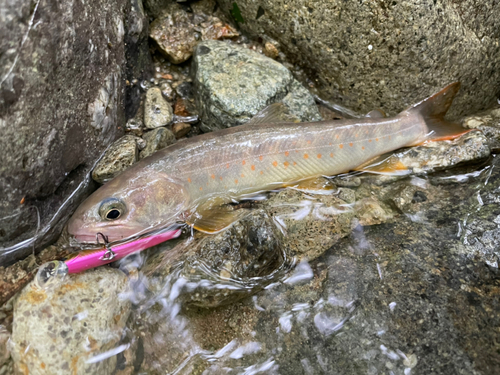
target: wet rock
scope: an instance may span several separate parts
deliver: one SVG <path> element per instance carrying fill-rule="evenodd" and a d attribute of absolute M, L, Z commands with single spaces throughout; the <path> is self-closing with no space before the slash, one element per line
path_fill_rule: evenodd
<path fill-rule="evenodd" d="M 285 265 L 286 253 L 282 235 L 269 215 L 264 210 L 254 210 L 223 232 L 213 235 L 205 235 L 200 233 L 190 242 L 183 243 L 167 254 L 163 253 L 150 261 L 148 266 L 143 269 L 144 274 L 151 276 L 168 275 L 172 273 L 173 264 L 182 260 L 182 267 L 176 271 L 176 277 L 180 278 L 179 287 L 183 292 L 180 297 L 184 302 L 201 307 L 213 307 L 234 302 L 246 296 L 253 294 L 278 278 L 284 269 Z M 172 256 L 174 252 L 183 254 L 181 259 Z M 163 290 L 164 282 L 160 281 L 156 284 L 162 287 L 157 292 Z"/>
<path fill-rule="evenodd" d="M 381 202 L 377 199 L 373 198 L 366 198 L 356 202 L 355 208 L 356 212 L 356 216 L 359 220 L 359 224 L 364 226 L 373 225 L 384 223 L 389 221 L 394 218 L 394 214 L 392 210 L 387 206 Z"/>
<path fill-rule="evenodd" d="M 341 238 L 351 232 L 351 221 L 355 215 L 351 205 L 334 194 L 328 195 L 312 195 L 291 189 L 285 189 L 277 193 L 272 194 L 268 200 L 263 202 L 263 206 L 274 218 L 284 232 L 284 244 L 290 249 L 290 253 L 298 258 L 316 259 Z"/>
<path fill-rule="evenodd" d="M 111 374 L 115 369 L 117 361 L 116 355 L 112 355 L 107 358 L 93 361 L 96 356 L 116 347 L 122 336 L 124 326 L 130 312 L 130 301 L 120 297 L 120 293 L 126 292 L 128 285 L 127 279 L 123 273 L 117 270 L 105 267 L 78 274 L 67 276 L 61 284 L 45 289 L 38 287 L 35 282 L 30 283 L 21 293 L 15 303 L 12 338 L 10 349 L 17 371 L 25 370 L 31 374 L 45 374 L 49 368 L 52 374 L 87 373 Z"/>
<path fill-rule="evenodd" d="M 128 120 L 125 126 L 125 128 L 126 132 L 136 136 L 141 137 L 143 134 L 144 129 L 143 128 L 143 122 L 135 118 L 133 118 Z"/>
<path fill-rule="evenodd" d="M 315 72 L 318 78 L 317 85 L 325 96 L 354 110 L 366 113 L 375 108 L 381 108 L 390 114 L 395 114 L 439 90 L 459 77 L 464 87 L 454 102 L 450 114 L 455 117 L 470 114 L 490 107 L 495 103 L 499 88 L 500 76 L 498 46 L 499 39 L 496 21 L 500 16 L 500 9 L 492 2 L 487 4 L 466 0 L 458 2 L 451 0 L 439 0 L 432 4 L 425 2 L 356 2 L 337 0 L 323 0 L 312 2 L 305 0 L 280 1 L 272 0 L 255 1 L 249 0 L 234 1 L 222 0 L 217 2 L 227 15 L 237 19 L 240 28 L 254 37 L 269 38 L 276 40 L 292 62 Z M 402 19 L 412 21 L 401 24 Z"/>
<path fill-rule="evenodd" d="M 172 87 L 170 83 L 166 82 L 162 82 L 160 85 L 160 89 L 162 94 L 165 99 L 172 102 L 174 101 L 176 97 L 176 93 Z"/>
<path fill-rule="evenodd" d="M 97 164 L 92 173 L 92 178 L 98 183 L 103 184 L 117 176 L 120 173 L 132 165 L 138 160 L 139 150 L 147 146 L 141 138 L 130 135 L 125 135 L 111 145 L 102 158 Z"/>
<path fill-rule="evenodd" d="M 162 16 L 153 21 L 150 26 L 151 27 L 150 36 L 157 44 L 160 50 L 172 63 L 177 64 L 181 63 L 190 58 L 193 53 L 194 48 L 200 40 L 205 40 L 229 38 L 239 35 L 237 31 L 227 24 L 215 17 L 198 14 L 188 13 L 176 4 L 171 3 L 165 10 Z"/>
<path fill-rule="evenodd" d="M 166 128 L 161 127 L 152 130 L 144 134 L 143 138 L 147 143 L 145 148 L 141 151 L 139 155 L 141 159 L 151 155 L 155 152 L 171 144 L 175 143 L 176 138 L 173 132 Z"/>
<path fill-rule="evenodd" d="M 496 153 L 500 152 L 500 108 L 494 108 L 494 109 L 486 111 L 476 115 L 467 117 L 463 120 L 462 124 L 465 128 L 481 130 L 488 139 L 488 144 L 492 152 Z"/>
<path fill-rule="evenodd" d="M 194 83 L 197 106 L 200 111 L 202 123 L 201 127 L 205 132 L 243 124 L 265 107 L 273 103 L 281 101 L 290 106 L 290 113 L 298 117 L 303 121 L 313 121 L 321 119 L 318 110 L 312 97 L 305 88 L 296 81 L 289 70 L 274 60 L 250 50 L 238 46 L 216 41 L 210 41 L 199 44 L 196 48 L 193 64 Z"/>
<path fill-rule="evenodd" d="M 191 125 L 186 123 L 177 123 L 172 126 L 172 131 L 177 139 L 181 138 L 187 135 L 191 130 Z"/>
<path fill-rule="evenodd" d="M 170 124 L 173 119 L 173 110 L 170 104 L 163 97 L 160 88 L 156 87 L 153 87 L 147 90 L 146 96 L 144 112 L 144 123 L 147 128 L 152 129 Z"/>
<path fill-rule="evenodd" d="M 125 79 L 124 19 L 128 2 L 120 0 L 111 4 L 66 2 L 56 7 L 46 6 L 45 2 L 22 1 L 2 2 L 0 8 L 2 19 L 0 26 L 0 125 L 2 132 L 0 142 L 0 183 L 3 196 L 0 203 L 0 265 L 29 255 L 35 246 L 36 252 L 58 237 L 64 223 L 88 192 L 88 183 L 79 184 L 88 178 L 89 169 L 109 144 L 121 135 L 122 130 L 116 125 L 124 122 L 123 96 Z M 37 216 L 33 205 L 38 208 L 41 224 L 37 230 Z M 24 196 L 26 204 L 18 204 Z M 75 191 L 76 186 L 87 187 Z M 29 241 L 34 236 L 37 240 Z"/>

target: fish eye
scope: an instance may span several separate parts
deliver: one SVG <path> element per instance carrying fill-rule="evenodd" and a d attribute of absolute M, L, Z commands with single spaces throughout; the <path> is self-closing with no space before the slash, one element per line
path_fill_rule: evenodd
<path fill-rule="evenodd" d="M 114 198 L 110 198 L 102 202 L 99 209 L 99 213 L 102 218 L 106 220 L 110 220 L 111 221 L 116 220 L 122 216 L 125 212 L 125 205 L 123 201 L 119 199 Z"/>

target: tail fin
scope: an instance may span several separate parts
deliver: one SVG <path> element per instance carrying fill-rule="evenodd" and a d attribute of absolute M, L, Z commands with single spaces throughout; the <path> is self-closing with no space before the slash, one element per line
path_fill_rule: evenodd
<path fill-rule="evenodd" d="M 446 122 L 444 117 L 452 103 L 453 100 L 460 88 L 460 82 L 455 82 L 447 86 L 437 93 L 410 107 L 404 112 L 418 112 L 424 119 L 428 129 L 428 133 L 425 142 L 433 141 L 448 140 L 454 139 L 472 130 L 466 129 L 457 124 Z"/>

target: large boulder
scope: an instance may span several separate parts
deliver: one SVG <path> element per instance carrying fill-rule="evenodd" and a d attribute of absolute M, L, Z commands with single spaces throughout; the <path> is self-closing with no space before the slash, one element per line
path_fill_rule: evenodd
<path fill-rule="evenodd" d="M 80 183 L 88 176 L 88 172 L 104 149 L 119 136 L 124 124 L 124 86 L 126 75 L 124 41 L 126 16 L 133 11 L 126 0 L 115 1 L 108 3 L 98 1 L 82 2 L 59 2 L 22 0 L 18 1 L 2 0 L 0 4 L 0 127 L 2 134 L 0 141 L 0 192 L 2 196 L 0 203 L 0 264 L 6 264 L 31 252 L 34 246 L 39 249 L 57 236 L 66 218 L 89 190 L 89 183 Z M 139 25 L 133 32 L 140 34 Z M 39 226 L 37 212 L 40 216 Z"/>
<path fill-rule="evenodd" d="M 282 51 L 292 60 L 316 75 L 321 93 L 340 104 L 365 113 L 375 108 L 382 108 L 390 114 L 394 114 L 454 81 L 460 81 L 464 85 L 451 110 L 452 116 L 474 113 L 493 104 L 500 90 L 500 64 L 498 20 L 500 16 L 500 7 L 497 2 L 464 0 L 362 1 L 327 0 L 311 1 L 303 0 L 218 0 L 220 7 L 237 20 L 241 29 L 257 37 L 278 42 Z"/>
<path fill-rule="evenodd" d="M 218 41 L 206 41 L 197 45 L 193 59 L 193 72 L 195 91 L 195 96 L 202 122 L 201 129 L 206 132 L 242 124 L 248 121 L 261 110 L 269 105 L 280 101 L 287 105 L 291 114 L 297 117 L 302 121 L 316 121 L 322 119 L 312 96 L 299 82 L 295 80 L 291 72 L 283 65 L 269 58 L 254 51 L 236 45 Z"/>

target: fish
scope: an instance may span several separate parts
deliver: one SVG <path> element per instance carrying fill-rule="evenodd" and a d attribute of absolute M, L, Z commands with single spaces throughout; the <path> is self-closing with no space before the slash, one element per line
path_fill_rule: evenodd
<path fill-rule="evenodd" d="M 460 87 L 460 82 L 455 82 L 433 95 L 410 107 L 393 117 L 385 117 L 379 112 L 371 112 L 369 116 L 362 118 L 300 123 L 287 114 L 283 104 L 273 104 L 255 116 L 246 124 L 182 140 L 143 159 L 98 189 L 79 206 L 68 223 L 68 233 L 80 243 L 95 243 L 97 234 L 104 234 L 110 243 L 143 235 L 183 223 L 206 233 L 214 233 L 227 227 L 237 220 L 242 210 L 230 210 L 226 204 L 257 193 L 281 188 L 322 176 L 332 176 L 354 170 L 363 170 L 382 173 L 404 171 L 406 166 L 397 164 L 386 165 L 375 159 L 399 148 L 418 145 L 430 141 L 453 139 L 469 131 L 457 125 L 445 121 L 444 117 Z"/>

